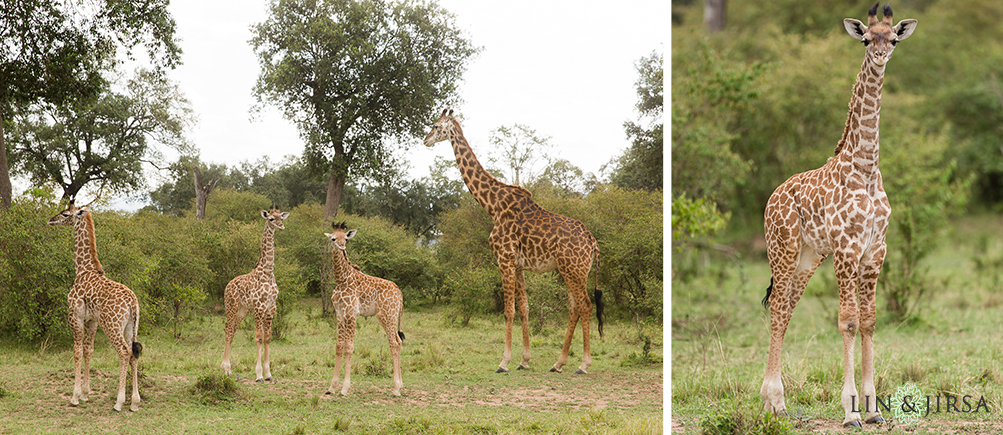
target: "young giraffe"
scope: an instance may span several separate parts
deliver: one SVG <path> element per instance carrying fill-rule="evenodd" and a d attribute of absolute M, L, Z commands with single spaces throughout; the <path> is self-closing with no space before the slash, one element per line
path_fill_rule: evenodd
<path fill-rule="evenodd" d="M 136 295 L 126 286 L 107 278 L 97 256 L 93 217 L 87 206 L 76 208 L 71 200 L 67 208 L 48 220 L 48 225 L 73 226 L 74 232 L 76 277 L 68 295 L 68 317 L 74 339 L 75 383 L 71 404 L 76 407 L 80 401 L 88 401 L 90 390 L 90 364 L 97 327 L 101 326 L 119 357 L 120 363 L 119 390 L 114 410 L 121 411 L 125 398 L 128 369 L 132 368 L 132 395 L 130 411 L 138 411 L 141 399 L 138 389 L 138 359 L 142 351 L 142 346 L 137 340 L 138 333 L 139 307 Z"/>
<path fill-rule="evenodd" d="M 458 121 L 445 109 L 424 140 L 425 146 L 430 147 L 441 141 L 447 140 L 451 143 L 462 178 L 473 196 L 492 218 L 493 226 L 489 241 L 501 271 L 504 295 L 506 325 L 504 354 L 496 373 L 508 372 L 507 366 L 511 358 L 512 328 L 516 306 L 520 316 L 523 340 L 523 356 L 518 369 L 528 369 L 530 357 L 528 323 L 528 309 L 524 271 L 543 273 L 558 270 L 567 285 L 569 300 L 569 324 L 561 354 L 551 371 L 560 373 L 567 362 L 571 343 L 578 321 L 582 321 L 584 361 L 575 373 L 584 375 L 591 364 L 590 345 L 590 320 L 592 308 L 586 289 L 586 283 L 593 260 L 599 262 L 599 248 L 596 240 L 580 221 L 546 211 L 532 200 L 532 193 L 521 187 L 503 183 L 496 179 L 481 166 L 464 136 Z M 602 337 L 602 291 L 595 289 L 598 331 Z"/>
<path fill-rule="evenodd" d="M 275 256 L 274 235 L 276 229 L 284 229 L 283 221 L 289 217 L 289 212 L 282 212 L 273 205 L 269 211 L 261 210 L 261 216 L 266 220 L 258 263 L 251 272 L 236 277 L 227 284 L 224 293 L 225 310 L 227 318 L 225 326 L 225 348 L 221 367 L 225 374 L 231 375 L 230 352 L 233 337 L 238 327 L 248 312 L 253 310 L 256 330 L 255 337 L 257 345 L 256 382 L 271 381 L 269 351 L 272 323 L 276 309 L 276 303 L 279 291 L 274 277 L 274 260 Z"/>
<path fill-rule="evenodd" d="M 875 400 L 876 394 L 873 377 L 873 337 L 876 316 L 875 286 L 886 252 L 885 235 L 891 211 L 878 166 L 879 154 L 879 113 L 884 70 L 896 44 L 912 34 L 918 22 L 913 19 L 903 20 L 893 26 L 891 6 L 884 6 L 882 21 L 877 20 L 877 4 L 869 10 L 867 26 L 855 19 L 845 18 L 844 26 L 848 33 L 866 46 L 865 58 L 853 89 L 845 130 L 832 158 L 820 168 L 793 176 L 777 188 L 767 203 L 765 214 L 765 229 L 772 279 L 763 302 L 770 310 L 771 336 L 768 361 L 761 394 L 767 411 L 786 413 L 781 375 L 781 351 L 783 339 L 794 308 L 803 294 L 808 281 L 827 255 L 832 255 L 840 297 L 838 324 L 844 343 L 844 377 L 841 396 L 845 426 L 861 427 L 860 409 L 864 407 L 866 423 L 884 422 Z M 862 378 L 863 398 L 857 395 L 854 378 L 854 340 L 859 329 L 862 342 Z"/>
<path fill-rule="evenodd" d="M 334 394 L 338 383 L 342 355 L 345 363 L 345 377 L 340 393 L 344 397 L 350 390 L 351 360 L 353 352 L 357 317 L 376 316 L 386 333 L 393 362 L 393 376 L 392 395 L 399 396 L 403 385 L 400 360 L 402 343 L 405 337 L 400 327 L 403 305 L 403 296 L 397 285 L 388 280 L 364 274 L 348 260 L 345 244 L 357 234 L 357 229 L 347 230 L 347 226 L 344 222 L 340 224 L 332 224 L 334 233 L 324 233 L 333 244 L 333 271 L 335 286 L 331 299 L 337 315 L 338 335 L 336 344 L 335 373 L 326 395 Z"/>

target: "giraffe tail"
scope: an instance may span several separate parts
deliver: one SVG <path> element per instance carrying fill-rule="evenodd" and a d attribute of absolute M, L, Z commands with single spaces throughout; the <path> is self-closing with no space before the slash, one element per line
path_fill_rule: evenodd
<path fill-rule="evenodd" d="M 595 307 L 599 334 L 601 339 L 603 338 L 603 320 L 604 304 L 602 300 L 603 291 L 598 288 L 599 275 L 599 271 L 601 264 L 601 253 L 598 247 L 597 241 L 594 248 L 595 253 L 596 271 L 596 278 L 594 291 Z"/>
<path fill-rule="evenodd" d="M 139 358 L 141 354 L 143 349 L 143 345 L 139 342 L 133 342 L 132 345 L 132 356 L 138 359 Z"/>
<path fill-rule="evenodd" d="M 401 323 L 403 314 L 403 310 L 401 310 L 401 313 L 398 318 L 398 329 L 397 333 L 402 342 L 405 340 L 405 335 L 401 330 Z"/>
<path fill-rule="evenodd" d="M 766 294 L 764 298 L 762 300 L 762 304 L 765 309 L 769 309 L 769 299 L 772 292 L 774 281 L 773 282 L 773 277 L 771 275 L 771 282 L 769 286 L 766 290 Z"/>

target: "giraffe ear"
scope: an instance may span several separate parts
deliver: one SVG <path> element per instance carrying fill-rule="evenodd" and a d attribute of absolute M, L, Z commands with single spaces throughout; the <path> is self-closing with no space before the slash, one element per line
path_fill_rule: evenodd
<path fill-rule="evenodd" d="M 346 240 L 352 239 L 356 234 L 357 233 L 357 229 L 350 229 L 346 234 Z"/>
<path fill-rule="evenodd" d="M 843 22 L 846 30 L 849 35 L 858 41 L 862 39 L 868 30 L 867 26 L 860 21 L 856 19 L 850 18 L 845 18 Z"/>
<path fill-rule="evenodd" d="M 281 217 L 283 220 L 287 219 L 290 214 L 289 212 L 283 212 L 282 214 L 281 212 Z"/>
<path fill-rule="evenodd" d="M 268 219 L 268 212 L 265 210 L 261 210 L 260 213 L 262 218 Z"/>
<path fill-rule="evenodd" d="M 901 41 L 907 38 L 912 34 L 916 27 L 919 22 L 915 19 L 907 19 L 899 22 L 893 29 L 897 36 L 898 41 Z"/>
<path fill-rule="evenodd" d="M 77 210 L 75 214 L 79 217 L 83 217 L 89 210 L 88 208 L 84 207 L 82 207 Z"/>
<path fill-rule="evenodd" d="M 325 237 L 329 240 L 333 239 L 334 237 L 334 235 L 330 233 L 324 233 Z"/>

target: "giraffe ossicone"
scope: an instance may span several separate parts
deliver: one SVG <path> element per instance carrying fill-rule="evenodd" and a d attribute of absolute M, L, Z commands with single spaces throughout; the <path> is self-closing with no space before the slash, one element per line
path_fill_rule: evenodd
<path fill-rule="evenodd" d="M 519 314 L 522 328 L 523 352 L 519 369 L 529 369 L 530 351 L 528 308 L 524 271 L 542 273 L 557 270 L 565 281 L 569 297 L 569 324 L 560 356 L 550 371 L 561 372 L 568 359 L 572 339 L 578 322 L 581 321 L 583 334 L 583 360 L 576 373 L 585 374 L 591 364 L 590 339 L 590 320 L 593 307 L 585 286 L 594 260 L 598 275 L 600 252 L 596 239 L 580 221 L 547 211 L 532 200 L 532 194 L 522 187 L 501 182 L 488 173 L 478 161 L 451 110 L 444 110 L 424 140 L 425 147 L 430 147 L 441 141 L 449 141 L 452 146 L 461 175 L 471 194 L 492 218 L 493 226 L 489 240 L 501 272 L 504 296 L 506 329 L 503 357 L 496 373 L 507 372 L 511 358 L 512 330 L 516 308 Z M 596 288 L 594 293 L 599 332 L 602 337 L 602 291 Z"/>
<path fill-rule="evenodd" d="M 137 297 L 127 286 L 107 278 L 97 256 L 93 217 L 90 209 L 85 206 L 77 208 L 71 200 L 66 208 L 48 220 L 48 224 L 56 226 L 72 226 L 74 230 L 74 255 L 76 276 L 68 295 L 68 318 L 74 341 L 75 379 L 71 405 L 78 406 L 80 402 L 88 402 L 90 391 L 90 363 L 94 348 L 94 340 L 99 325 L 119 357 L 120 366 L 118 395 L 113 409 L 120 412 L 125 401 L 128 370 L 132 370 L 132 394 L 130 411 L 138 411 L 141 400 L 138 388 L 138 359 L 142 351 L 142 346 L 138 341 L 139 306 Z"/>
<path fill-rule="evenodd" d="M 918 22 L 910 18 L 892 26 L 892 9 L 887 4 L 882 11 L 883 19 L 877 20 L 878 3 L 868 11 L 867 25 L 849 17 L 842 22 L 847 33 L 865 45 L 865 57 L 852 92 L 845 129 L 832 157 L 820 168 L 794 175 L 778 187 L 770 197 L 765 210 L 765 233 L 772 277 L 763 304 L 769 307 L 771 335 L 768 360 L 761 392 L 765 410 L 780 414 L 787 413 L 781 376 L 783 340 L 794 309 L 804 292 L 808 281 L 826 257 L 832 255 L 839 291 L 838 327 L 843 337 L 844 376 L 841 397 L 845 426 L 862 427 L 861 422 L 881 424 L 884 420 L 874 401 L 866 402 L 861 397 L 877 398 L 874 382 L 874 333 L 876 317 L 875 286 L 887 251 L 885 237 L 891 210 L 879 169 L 879 114 L 885 67 L 897 43 L 910 37 Z M 862 344 L 861 372 L 863 395 L 858 395 L 854 378 L 854 342 L 859 330 Z"/>
<path fill-rule="evenodd" d="M 224 329 L 225 345 L 221 368 L 226 375 L 232 375 L 230 356 L 232 340 L 240 323 L 249 312 L 253 312 L 255 324 L 255 339 L 257 347 L 257 357 L 255 371 L 257 382 L 271 381 L 269 349 L 272 325 L 277 307 L 278 289 L 274 273 L 275 248 L 274 243 L 275 230 L 284 230 L 284 220 L 288 218 L 290 212 L 283 212 L 273 205 L 269 210 L 261 210 L 260 215 L 266 222 L 262 237 L 261 248 L 258 262 L 251 272 L 233 278 L 227 285 L 224 291 L 224 301 L 226 320 Z"/>
<path fill-rule="evenodd" d="M 384 330 L 388 341 L 393 364 L 393 377 L 391 393 L 395 396 L 400 396 L 403 385 L 401 370 L 401 348 L 405 336 L 400 329 L 401 318 L 403 310 L 403 296 L 396 284 L 388 280 L 364 274 L 348 259 L 346 250 L 347 241 L 355 237 L 357 229 L 348 229 L 346 222 L 332 224 L 333 232 L 324 234 L 332 243 L 333 276 L 335 285 L 331 298 L 337 317 L 337 334 L 335 362 L 335 373 L 326 394 L 333 395 L 337 389 L 343 359 L 345 376 L 339 394 L 344 396 L 349 394 L 351 383 L 351 362 L 353 353 L 357 318 L 375 316 Z"/>

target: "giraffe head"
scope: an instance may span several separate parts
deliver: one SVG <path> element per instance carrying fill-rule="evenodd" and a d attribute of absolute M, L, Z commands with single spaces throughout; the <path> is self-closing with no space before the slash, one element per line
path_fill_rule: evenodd
<path fill-rule="evenodd" d="M 879 22 L 877 18 L 878 3 L 868 11 L 868 21 L 866 26 L 859 20 L 848 18 L 844 19 L 844 27 L 850 36 L 862 42 L 867 48 L 866 55 L 868 59 L 876 65 L 881 66 L 885 65 L 890 58 L 897 43 L 909 37 L 916 28 L 917 20 L 913 19 L 902 20 L 898 24 L 892 25 L 892 9 L 887 3 L 882 10 L 883 17 Z"/>
<path fill-rule="evenodd" d="M 356 229 L 348 229 L 346 222 L 339 223 L 332 223 L 333 233 L 325 233 L 325 236 L 331 240 L 333 245 L 338 249 L 342 251 L 346 251 L 346 246 L 347 240 L 351 239 L 356 235 L 357 231 Z"/>
<path fill-rule="evenodd" d="M 78 218 L 79 220 L 91 212 L 90 210 L 86 205 L 78 208 L 74 204 L 72 200 L 71 200 L 66 208 L 48 220 L 48 225 L 61 226 L 73 226 Z"/>
<path fill-rule="evenodd" d="M 426 147 L 430 147 L 437 143 L 448 139 L 452 136 L 454 131 L 459 128 L 452 115 L 453 111 L 451 109 L 443 111 L 439 119 L 434 124 L 424 140 L 424 144 Z"/>
<path fill-rule="evenodd" d="M 276 229 L 283 230 L 284 226 L 283 221 L 289 216 L 289 212 L 281 212 L 274 204 L 268 211 L 264 210 L 261 210 L 261 217 L 267 220 L 267 226 Z"/>

